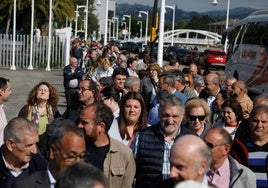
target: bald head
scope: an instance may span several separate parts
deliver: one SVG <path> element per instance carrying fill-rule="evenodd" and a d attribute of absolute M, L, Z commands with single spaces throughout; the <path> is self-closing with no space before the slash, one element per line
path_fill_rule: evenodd
<path fill-rule="evenodd" d="M 171 172 L 170 176 L 175 179 L 176 183 L 187 180 L 194 180 L 199 182 L 203 181 L 204 174 L 205 174 L 210 164 L 211 160 L 211 152 L 205 143 L 200 137 L 193 135 L 186 135 L 177 139 L 173 146 L 171 150 L 170 158 L 171 166 Z"/>

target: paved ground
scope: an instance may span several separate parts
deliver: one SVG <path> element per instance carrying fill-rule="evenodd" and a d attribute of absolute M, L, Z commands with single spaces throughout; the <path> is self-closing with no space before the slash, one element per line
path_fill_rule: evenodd
<path fill-rule="evenodd" d="M 26 104 L 29 91 L 38 83 L 41 81 L 46 81 L 50 83 L 55 87 L 56 87 L 59 93 L 59 110 L 62 114 L 64 111 L 66 106 L 65 99 L 63 84 L 63 79 L 62 70 L 54 70 L 50 71 L 38 70 L 34 70 L 32 71 L 19 69 L 15 71 L 10 71 L 12 70 L 0 68 L 0 77 L 4 77 L 10 79 L 13 94 L 10 96 L 9 101 L 5 103 L 5 109 L 7 117 L 8 120 L 13 119 L 12 118 L 17 116 L 19 111 L 22 107 L 22 106 Z"/>

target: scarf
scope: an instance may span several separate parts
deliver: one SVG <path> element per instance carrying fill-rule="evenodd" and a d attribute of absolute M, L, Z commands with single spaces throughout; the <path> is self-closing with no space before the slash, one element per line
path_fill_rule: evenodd
<path fill-rule="evenodd" d="M 29 109 L 29 112 L 33 111 L 32 112 L 32 116 L 31 121 L 38 129 L 39 127 L 39 120 L 40 114 L 38 110 L 37 104 L 35 104 L 32 106 L 29 107 L 33 109 Z M 47 104 L 47 115 L 49 124 L 53 122 L 54 118 L 52 107 L 51 105 Z"/>

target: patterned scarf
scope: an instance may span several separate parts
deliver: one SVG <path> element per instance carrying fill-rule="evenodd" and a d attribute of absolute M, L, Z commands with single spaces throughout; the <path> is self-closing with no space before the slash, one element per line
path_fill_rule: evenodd
<path fill-rule="evenodd" d="M 31 122 L 39 128 L 39 120 L 40 114 L 38 110 L 37 104 L 34 104 L 34 106 L 30 106 L 29 112 L 32 112 L 32 117 Z M 54 118 L 52 107 L 51 105 L 47 104 L 47 115 L 49 124 L 53 122 Z"/>

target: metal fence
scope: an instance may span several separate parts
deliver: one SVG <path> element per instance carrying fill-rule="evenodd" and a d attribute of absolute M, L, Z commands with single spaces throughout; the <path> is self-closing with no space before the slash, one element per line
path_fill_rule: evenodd
<path fill-rule="evenodd" d="M 27 69 L 30 64 L 30 39 L 31 41 L 30 35 L 16 35 L 15 46 L 15 59 L 14 63 L 16 68 Z M 48 57 L 47 58 L 48 48 L 48 36 L 34 36 L 33 39 L 32 62 L 32 67 L 35 69 L 43 69 L 47 67 Z M 61 69 L 65 66 L 66 58 L 66 51 L 67 47 L 66 44 L 66 40 L 57 36 L 52 37 L 51 45 L 50 68 L 51 69 Z M 13 61 L 13 36 L 11 33 L 10 35 L 0 34 L 0 68 L 11 68 Z"/>

